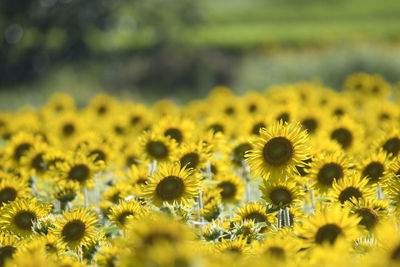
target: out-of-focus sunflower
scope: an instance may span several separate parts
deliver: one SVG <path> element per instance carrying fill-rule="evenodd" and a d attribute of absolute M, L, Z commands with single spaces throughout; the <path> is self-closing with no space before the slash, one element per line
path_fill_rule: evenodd
<path fill-rule="evenodd" d="M 368 199 L 373 197 L 376 193 L 373 187 L 367 185 L 368 180 L 364 178 L 360 178 L 356 173 L 354 173 L 339 180 L 334 181 L 330 194 L 329 198 L 335 201 L 337 201 L 343 204 L 347 201 L 349 201 L 353 198 L 358 199 Z"/>
<path fill-rule="evenodd" d="M 226 253 L 239 256 L 240 255 L 246 255 L 250 254 L 250 248 L 247 244 L 247 239 L 242 237 L 241 235 L 233 240 L 222 239 L 221 241 L 215 244 L 215 249 L 223 253 Z"/>
<path fill-rule="evenodd" d="M 177 145 L 175 141 L 169 137 L 165 137 L 164 135 L 157 134 L 153 132 L 145 132 L 139 137 L 141 150 L 143 155 L 150 161 L 156 160 L 158 162 L 167 161 L 171 160 L 174 155 Z"/>
<path fill-rule="evenodd" d="M 149 168 L 146 164 L 142 164 L 140 165 L 132 165 L 125 174 L 126 178 L 126 182 L 134 188 L 138 192 L 140 191 L 142 187 L 146 185 L 146 183 L 150 181 L 149 176 Z"/>
<path fill-rule="evenodd" d="M 1 207 L 6 204 L 15 200 L 20 197 L 23 197 L 28 196 L 28 191 L 29 193 L 30 189 L 27 184 L 27 183 L 20 179 L 9 174 L 5 174 L 8 176 L 2 177 L 1 176 L 0 183 L 0 207 Z"/>
<path fill-rule="evenodd" d="M 361 177 L 363 177 L 367 178 L 369 183 L 372 184 L 381 184 L 383 180 L 385 180 L 384 176 L 385 172 L 386 174 L 388 162 L 387 161 L 387 155 L 381 150 L 368 156 L 363 160 L 359 166 L 360 174 L 361 172 Z"/>
<path fill-rule="evenodd" d="M 387 222 L 377 228 L 376 233 L 376 237 L 378 241 L 378 245 L 379 249 L 375 253 L 371 253 L 370 259 L 378 265 L 379 264 L 382 266 L 398 266 L 400 263 L 400 236 L 398 226 L 399 225 L 394 222 L 398 220 L 391 218 Z"/>
<path fill-rule="evenodd" d="M 75 109 L 75 102 L 74 98 L 67 94 L 59 93 L 55 93 L 55 94 L 51 96 L 44 107 L 44 112 L 52 112 L 57 114 L 61 114 L 70 111 L 74 111 Z"/>
<path fill-rule="evenodd" d="M 11 158 L 15 163 L 19 163 L 19 162 L 23 156 L 27 154 L 34 146 L 34 145 L 39 143 L 41 142 L 40 138 L 32 134 L 30 134 L 26 132 L 20 132 L 20 133 L 14 136 L 7 142 L 6 151 L 5 151 L 7 156 Z"/>
<path fill-rule="evenodd" d="M 124 229 L 129 221 L 128 219 L 131 218 L 131 219 L 136 218 L 144 214 L 145 214 L 146 210 L 143 208 L 141 206 L 136 200 L 132 199 L 131 200 L 125 201 L 120 201 L 117 206 L 115 206 L 111 207 L 110 212 L 109 218 L 114 222 L 121 228 Z"/>
<path fill-rule="evenodd" d="M 47 234 L 47 235 L 42 234 L 42 235 L 33 236 L 24 247 L 24 249 L 29 250 L 34 250 L 39 248 L 39 250 L 42 245 L 44 248 L 44 252 L 49 256 L 56 256 L 60 255 L 66 251 L 66 246 L 62 242 L 62 240 L 58 237 L 51 234 Z"/>
<path fill-rule="evenodd" d="M 270 117 L 262 113 L 260 114 L 256 114 L 249 117 L 249 116 L 242 116 L 238 122 L 239 123 L 241 127 L 239 129 L 241 130 L 242 136 L 259 136 L 261 128 L 265 128 L 272 123 L 272 121 Z"/>
<path fill-rule="evenodd" d="M 0 233 L 0 266 L 4 266 L 6 261 L 12 259 L 13 256 L 17 250 L 22 244 L 22 240 L 21 242 L 16 236 L 6 232 L 2 233 Z"/>
<path fill-rule="evenodd" d="M 311 167 L 309 171 L 309 177 L 311 185 L 316 188 L 322 192 L 324 192 L 331 188 L 334 181 L 339 180 L 348 175 L 349 169 L 353 165 L 349 161 L 348 157 L 343 152 L 337 152 L 333 154 L 322 154 L 312 161 Z"/>
<path fill-rule="evenodd" d="M 387 126 L 387 127 L 381 130 L 377 136 L 380 136 L 374 144 L 375 148 L 379 151 L 381 149 L 391 158 L 395 158 L 399 155 L 400 151 L 400 132 L 399 128 L 395 127 L 391 127 Z"/>
<path fill-rule="evenodd" d="M 122 182 L 117 182 L 115 185 L 108 187 L 107 191 L 103 194 L 102 198 L 114 204 L 118 204 L 119 202 L 127 197 L 132 193 L 133 189 L 131 186 L 126 184 Z"/>
<path fill-rule="evenodd" d="M 250 202 L 245 204 L 243 203 L 241 207 L 239 207 L 235 214 L 237 216 L 237 220 L 239 221 L 252 220 L 256 223 L 265 223 L 274 224 L 274 219 L 272 215 L 273 214 L 267 213 L 267 208 L 264 206 L 259 202 Z"/>
<path fill-rule="evenodd" d="M 124 144 L 121 150 L 122 150 L 119 157 L 117 157 L 118 163 L 117 161 L 118 166 L 123 167 L 129 167 L 133 165 L 138 165 L 144 162 L 143 156 L 140 150 L 140 145 L 136 142 L 127 142 L 125 146 Z"/>
<path fill-rule="evenodd" d="M 347 202 L 347 206 L 350 208 L 350 212 L 359 216 L 362 218 L 359 224 L 365 226 L 368 231 L 373 231 L 383 223 L 387 221 L 389 209 L 389 204 L 387 200 L 378 200 L 370 198 L 366 199 L 361 198 L 361 199 L 352 198 Z"/>
<path fill-rule="evenodd" d="M 324 206 L 313 216 L 308 220 L 304 220 L 300 230 L 300 236 L 308 241 L 310 246 L 313 245 L 322 245 L 326 243 L 333 245 L 338 239 L 343 238 L 347 240 L 353 240 L 361 236 L 361 233 L 358 225 L 361 220 L 359 216 L 349 215 L 349 208 L 343 208 L 339 205 L 334 205 L 330 206 Z"/>
<path fill-rule="evenodd" d="M 221 195 L 221 189 L 219 190 L 212 189 L 208 187 L 206 187 L 202 189 L 203 208 L 201 211 L 201 215 L 205 220 L 210 221 L 217 219 L 221 213 L 222 210 L 221 205 L 221 200 L 222 202 Z"/>
<path fill-rule="evenodd" d="M 247 138 L 242 138 L 238 140 L 238 141 L 234 146 L 233 144 L 230 155 L 231 162 L 232 162 L 234 167 L 238 168 L 243 167 L 243 166 L 245 162 L 245 154 L 253 149 L 253 148 L 252 144 L 248 141 L 247 142 Z"/>
<path fill-rule="evenodd" d="M 163 118 L 155 125 L 154 130 L 155 132 L 159 132 L 166 137 L 173 139 L 179 144 L 186 142 L 190 138 L 193 133 L 195 126 L 193 121 L 187 118 L 179 118 L 172 116 Z"/>
<path fill-rule="evenodd" d="M 56 175 L 59 174 L 59 179 L 68 181 L 69 180 L 78 182 L 82 187 L 93 187 L 93 179 L 96 174 L 103 170 L 105 166 L 103 161 L 94 161 L 95 155 L 88 157 L 84 151 L 78 151 L 69 156 L 65 162 L 60 162 L 56 164 Z"/>
<path fill-rule="evenodd" d="M 41 218 L 45 216 L 50 212 L 51 206 L 50 204 L 38 201 L 34 198 L 20 198 L 6 205 L 1 209 L 0 222 L 0 228 L 4 231 L 8 231 L 16 235 L 20 236 L 25 237 L 29 236 L 33 234 L 33 224 Z"/>
<path fill-rule="evenodd" d="M 301 201 L 304 194 L 301 187 L 294 182 L 271 182 L 264 180 L 263 184 L 260 188 L 262 192 L 262 198 L 268 202 L 268 203 L 272 204 L 274 208 L 281 208 L 296 205 L 296 203 Z"/>
<path fill-rule="evenodd" d="M 83 247 L 87 247 L 93 243 L 96 239 L 100 232 L 97 230 L 98 220 L 96 213 L 92 210 L 88 208 L 77 208 L 73 210 L 68 212 L 63 212 L 63 216 L 56 218 L 56 222 L 54 224 L 55 228 L 51 230 L 51 233 L 58 237 L 60 237 L 65 244 L 71 249 L 81 251 Z"/>
<path fill-rule="evenodd" d="M 189 204 L 189 201 L 197 196 L 200 190 L 200 179 L 194 171 L 186 168 L 174 163 L 166 163 L 164 164 L 158 164 L 158 171 L 154 172 L 154 176 L 149 178 L 150 180 L 143 188 L 142 195 L 144 198 L 148 198 L 151 203 L 157 206 L 162 206 L 163 202 L 173 203 L 174 201 L 185 204 Z"/>
<path fill-rule="evenodd" d="M 47 144 L 43 143 L 36 143 L 32 148 L 26 155 L 21 157 L 21 165 L 25 168 L 26 168 L 28 173 L 32 175 L 42 176 L 47 170 L 47 165 L 45 159 L 45 155 L 49 153 L 49 147 Z"/>
<path fill-rule="evenodd" d="M 325 134 L 330 139 L 337 142 L 341 146 L 343 150 L 348 151 L 356 151 L 360 147 L 360 143 L 363 137 L 364 137 L 363 128 L 352 120 L 349 116 L 344 116 L 339 119 L 333 121 L 330 127 L 327 128 Z"/>
<path fill-rule="evenodd" d="M 244 183 L 239 177 L 234 174 L 226 173 L 228 174 L 223 174 L 217 175 L 213 178 L 219 183 L 215 186 L 219 189 L 221 189 L 220 193 L 223 202 L 228 202 L 235 203 L 243 199 L 244 188 L 245 184 Z"/>
<path fill-rule="evenodd" d="M 266 129 L 261 129 L 259 137 L 253 139 L 252 143 L 254 147 L 250 152 L 246 154 L 246 160 L 250 166 L 252 173 L 256 176 L 262 176 L 265 178 L 277 179 L 287 174 L 295 171 L 295 165 L 301 165 L 303 160 L 305 160 L 309 157 L 308 152 L 309 148 L 307 145 L 307 136 L 306 132 L 301 130 L 301 126 L 298 124 L 284 124 L 281 122 L 275 123 Z"/>
<path fill-rule="evenodd" d="M 79 182 L 71 180 L 63 180 L 52 184 L 54 185 L 53 186 L 53 194 L 52 196 L 59 201 L 60 201 L 62 210 L 63 209 L 65 209 L 65 205 L 69 202 L 73 201 L 77 195 L 80 188 Z"/>
<path fill-rule="evenodd" d="M 286 262 L 291 261 L 296 255 L 300 247 L 299 241 L 289 232 L 285 232 L 284 234 L 267 234 L 265 240 L 257 243 L 255 247 L 257 257 L 266 257 L 271 260 L 276 260 Z"/>

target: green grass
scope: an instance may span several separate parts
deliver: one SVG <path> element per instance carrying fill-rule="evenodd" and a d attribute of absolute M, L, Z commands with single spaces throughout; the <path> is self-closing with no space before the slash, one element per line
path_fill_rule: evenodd
<path fill-rule="evenodd" d="M 360 41 L 368 40 L 387 41 L 400 40 L 400 3 L 396 0 L 389 0 L 381 2 L 370 0 L 337 0 L 327 1 L 305 0 L 271 0 L 267 1 L 259 0 L 206 0 L 203 2 L 205 22 L 202 26 L 187 33 L 187 41 L 202 46 L 217 46 L 231 48 L 244 48 L 270 44 L 319 43 L 332 43 Z"/>

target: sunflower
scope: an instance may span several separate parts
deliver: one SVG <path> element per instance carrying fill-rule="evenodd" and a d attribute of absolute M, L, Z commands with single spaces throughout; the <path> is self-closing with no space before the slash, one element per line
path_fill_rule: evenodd
<path fill-rule="evenodd" d="M 141 215 L 145 214 L 145 209 L 141 207 L 141 206 L 136 200 L 132 199 L 131 200 L 125 201 L 120 201 L 117 206 L 112 206 L 110 210 L 110 213 L 109 218 L 121 228 L 125 228 L 130 219 L 136 218 L 140 216 Z"/>
<path fill-rule="evenodd" d="M 326 121 L 326 116 L 325 112 L 324 112 L 319 109 L 313 108 L 311 108 L 299 114 L 297 120 L 300 121 L 302 128 L 308 132 L 309 134 L 313 136 L 317 134 L 322 130 L 320 129 L 324 129 L 326 122 L 324 125 L 325 119 Z"/>
<path fill-rule="evenodd" d="M 12 259 L 13 256 L 17 250 L 22 244 L 22 242 L 15 236 L 11 234 L 7 233 L 0 233 L 0 266 L 5 266 L 6 259 L 7 260 Z"/>
<path fill-rule="evenodd" d="M 247 239 L 242 237 L 243 236 L 238 237 L 232 241 L 231 240 L 223 239 L 218 243 L 215 244 L 215 249 L 220 252 L 225 253 L 236 255 L 243 255 L 250 254 L 250 248 L 247 244 Z"/>
<path fill-rule="evenodd" d="M 279 210 L 274 213 L 275 221 L 278 221 L 279 217 L 283 215 L 282 222 L 285 226 L 295 227 L 294 226 L 297 224 L 301 223 L 304 218 L 304 213 L 301 207 L 287 207 L 289 208 L 285 208 L 285 210 Z M 288 223 L 286 220 L 288 219 L 284 216 L 286 215 L 289 217 Z M 287 227 L 285 228 L 282 229 L 288 229 Z M 281 213 L 281 214 L 278 213 L 282 212 Z"/>
<path fill-rule="evenodd" d="M 361 233 L 358 225 L 361 220 L 359 216 L 349 215 L 349 208 L 343 208 L 339 205 L 333 205 L 331 206 L 324 206 L 313 216 L 308 220 L 304 220 L 300 230 L 300 236 L 306 239 L 310 245 L 322 245 L 326 243 L 333 245 L 339 238 L 343 238 L 347 240 L 353 240 L 360 236 Z"/>
<path fill-rule="evenodd" d="M 212 115 L 214 116 L 207 117 L 204 125 L 205 125 L 204 131 L 209 131 L 211 130 L 213 134 L 221 133 L 222 134 L 226 136 L 230 136 L 232 133 L 233 119 L 223 115 Z"/>
<path fill-rule="evenodd" d="M 185 166 L 189 169 L 190 168 L 197 170 L 206 167 L 206 162 L 210 160 L 211 159 L 211 155 L 209 149 L 208 149 L 201 144 L 190 143 L 188 144 L 182 144 L 180 148 L 178 150 L 174 159 L 176 159 L 174 161 L 180 162 L 181 166 Z"/>
<path fill-rule="evenodd" d="M 44 247 L 44 251 L 47 255 L 52 256 L 56 256 L 60 255 L 66 251 L 66 246 L 62 242 L 62 240 L 58 237 L 51 234 L 46 234 L 48 235 L 40 234 L 42 235 L 33 236 L 29 241 L 29 243 L 24 246 L 24 249 L 30 250 L 34 250 L 38 248 Z"/>
<path fill-rule="evenodd" d="M 30 189 L 26 183 L 22 180 L 12 176 L 10 174 L 6 174 L 7 176 L 1 178 L 0 181 L 0 207 L 1 207 L 6 204 L 15 200 L 20 197 L 23 197 L 28 196 L 28 191 L 29 193 Z"/>
<path fill-rule="evenodd" d="M 6 205 L 2 208 L 2 212 L 0 216 L 0 228 L 4 231 L 8 231 L 14 234 L 19 236 L 26 237 L 32 235 L 33 231 L 33 225 L 41 218 L 45 216 L 49 213 L 52 208 L 50 204 L 38 201 L 34 198 L 20 198 Z"/>
<path fill-rule="evenodd" d="M 154 130 L 155 132 L 159 132 L 166 137 L 173 139 L 179 144 L 183 143 L 190 139 L 195 127 L 195 125 L 193 121 L 187 118 L 178 118 L 174 116 L 169 116 L 164 118 L 163 118 L 155 125 Z"/>
<path fill-rule="evenodd" d="M 108 187 L 107 192 L 103 193 L 102 198 L 114 204 L 117 204 L 122 200 L 129 196 L 133 190 L 131 186 L 126 184 L 122 182 L 117 182 L 115 185 Z"/>
<path fill-rule="evenodd" d="M 27 154 L 35 145 L 41 142 L 41 139 L 33 134 L 25 132 L 20 132 L 12 137 L 7 143 L 6 150 L 6 155 L 8 155 L 15 163 L 19 163 L 19 162 L 23 156 Z"/>
<path fill-rule="evenodd" d="M 268 259 L 282 261 L 288 261 L 295 257 L 297 252 L 300 247 L 299 241 L 290 234 L 285 232 L 285 234 L 280 233 L 274 234 L 267 234 L 265 240 L 261 242 L 256 243 L 255 251 L 258 257 L 267 257 Z"/>
<path fill-rule="evenodd" d="M 247 110 L 247 112 L 253 116 L 260 113 L 263 113 L 264 108 L 266 105 L 266 100 L 260 93 L 254 92 L 250 92 L 245 95 L 243 99 L 244 105 L 245 110 Z"/>
<path fill-rule="evenodd" d="M 94 176 L 105 168 L 104 161 L 94 161 L 95 155 L 88 157 L 84 151 L 79 151 L 69 156 L 65 162 L 60 162 L 56 164 L 56 173 L 59 174 L 59 179 L 61 180 L 78 182 L 82 187 L 88 186 L 89 187 L 93 186 L 93 180 Z"/>
<path fill-rule="evenodd" d="M 368 184 L 368 180 L 364 178 L 360 178 L 356 173 L 354 173 L 342 179 L 333 182 L 332 190 L 330 191 L 330 195 L 328 198 L 339 202 L 343 205 L 346 201 L 350 201 L 352 198 L 359 199 L 368 199 L 372 197 L 376 194 L 375 190 L 373 187 L 366 185 Z"/>
<path fill-rule="evenodd" d="M 347 202 L 347 206 L 350 208 L 350 212 L 359 216 L 362 218 L 359 224 L 366 227 L 369 232 L 374 230 L 387 219 L 388 214 L 389 210 L 389 204 L 387 200 L 365 199 L 361 198 L 361 199 L 352 198 Z"/>
<path fill-rule="evenodd" d="M 387 126 L 381 131 L 380 132 L 378 136 L 382 136 L 374 143 L 375 148 L 379 151 L 381 149 L 391 158 L 395 158 L 399 155 L 400 151 L 400 132 L 399 128 L 395 128 Z"/>
<path fill-rule="evenodd" d="M 356 151 L 359 146 L 361 139 L 363 136 L 363 130 L 364 128 L 357 124 L 348 116 L 344 116 L 340 118 L 335 120 L 334 120 L 329 128 L 325 130 L 325 135 L 330 139 L 337 142 L 341 146 L 343 150 L 348 151 Z"/>
<path fill-rule="evenodd" d="M 142 187 L 146 185 L 146 183 L 150 181 L 149 176 L 149 169 L 148 165 L 142 164 L 140 165 L 132 165 L 125 174 L 126 178 L 126 183 L 127 183 L 133 187 L 138 192 L 140 191 Z"/>
<path fill-rule="evenodd" d="M 59 114 L 64 113 L 70 111 L 74 111 L 75 109 L 75 102 L 74 98 L 67 94 L 61 93 L 54 93 L 47 102 L 44 108 L 44 112 L 50 111 L 51 112 Z"/>
<path fill-rule="evenodd" d="M 320 154 L 317 158 L 313 160 L 309 172 L 309 176 L 308 176 L 312 186 L 317 188 L 319 191 L 324 192 L 331 188 L 334 181 L 339 180 L 348 175 L 349 170 L 352 165 L 349 161 L 347 155 L 341 152 L 337 152 L 332 154 Z"/>
<path fill-rule="evenodd" d="M 146 132 L 139 137 L 141 150 L 146 159 L 151 161 L 155 160 L 160 161 L 169 161 L 173 157 L 177 144 L 174 140 L 169 137 L 164 136 L 153 132 Z"/>
<path fill-rule="evenodd" d="M 371 256 L 372 259 L 378 259 L 375 257 L 379 256 L 379 263 L 383 266 L 398 266 L 400 263 L 400 233 L 398 228 L 397 219 L 392 218 L 377 229 L 376 238 L 377 236 L 379 249 L 377 252 L 380 254 L 372 255 Z"/>
<path fill-rule="evenodd" d="M 384 175 L 386 173 L 387 169 L 387 157 L 386 153 L 381 150 L 377 152 L 370 155 L 365 159 L 362 162 L 359 166 L 360 174 L 361 172 L 361 177 L 364 177 L 368 179 L 369 184 L 378 184 L 382 183 L 383 180 L 385 180 Z"/>
<path fill-rule="evenodd" d="M 142 196 L 149 199 L 151 203 L 157 206 L 161 206 L 165 202 L 171 203 L 176 202 L 187 204 L 192 199 L 198 195 L 200 188 L 200 179 L 193 170 L 182 167 L 178 164 L 172 163 L 165 163 L 163 164 L 159 164 L 158 169 L 154 174 L 154 176 L 149 178 L 150 180 L 143 188 Z"/>
<path fill-rule="evenodd" d="M 216 186 L 216 188 L 221 190 L 220 193 L 223 202 L 228 202 L 235 203 L 241 200 L 242 200 L 244 189 L 245 183 L 237 176 L 236 175 L 227 173 L 228 174 L 220 174 L 215 176 L 214 179 L 219 182 Z"/>
<path fill-rule="evenodd" d="M 79 182 L 71 180 L 63 180 L 53 184 L 53 195 L 51 195 L 61 203 L 61 208 L 64 209 L 66 204 L 69 202 L 73 201 L 77 195 L 80 188 L 79 183 Z"/>
<path fill-rule="evenodd" d="M 261 185 L 262 198 L 272 205 L 275 208 L 281 208 L 294 205 L 298 202 L 302 201 L 304 194 L 301 187 L 294 182 L 271 182 L 264 180 L 262 187 Z"/>
<path fill-rule="evenodd" d="M 250 166 L 251 172 L 256 176 L 262 176 L 265 178 L 271 177 L 272 179 L 276 179 L 287 174 L 295 171 L 295 166 L 300 164 L 309 157 L 308 152 L 309 148 L 306 143 L 307 141 L 307 135 L 305 131 L 301 131 L 301 126 L 298 124 L 283 124 L 282 121 L 273 124 L 266 129 L 262 129 L 258 138 L 253 139 L 252 144 L 254 148 L 245 156 L 247 162 Z"/>
<path fill-rule="evenodd" d="M 251 220 L 255 222 L 256 223 L 261 223 L 274 224 L 274 219 L 270 213 L 267 213 L 267 208 L 264 206 L 259 202 L 250 202 L 248 203 L 243 203 L 241 207 L 239 207 L 235 214 L 237 217 L 236 221 L 240 221 L 243 222 L 247 220 Z"/>
<path fill-rule="evenodd" d="M 48 127 L 50 132 L 54 132 L 55 135 L 66 144 L 69 144 L 76 137 L 83 133 L 85 129 L 85 124 L 84 120 L 81 115 L 76 112 L 69 112 L 61 115 L 51 120 Z"/>
<path fill-rule="evenodd" d="M 117 157 L 119 162 L 118 161 L 118 166 L 123 167 L 130 167 L 133 165 L 138 165 L 144 161 L 142 153 L 140 151 L 140 147 L 138 143 L 136 142 L 127 142 L 122 148 L 121 154 L 120 157 Z"/>
<path fill-rule="evenodd" d="M 239 129 L 240 129 L 243 136 L 259 136 L 261 128 L 267 128 L 267 126 L 271 124 L 272 120 L 271 118 L 263 113 L 259 113 L 251 116 L 242 116 L 238 122 L 240 126 Z"/>
<path fill-rule="evenodd" d="M 201 211 L 201 215 L 205 220 L 210 221 L 217 219 L 221 213 L 222 210 L 221 205 L 222 198 L 221 197 L 221 193 L 222 189 L 218 190 L 212 189 L 208 187 L 204 187 L 202 191 L 203 208 Z"/>
<path fill-rule="evenodd" d="M 72 250 L 77 250 L 81 251 L 83 247 L 87 247 L 91 245 L 100 233 L 97 231 L 98 219 L 96 213 L 92 210 L 88 208 L 77 208 L 73 210 L 68 212 L 63 212 L 63 217 L 57 217 L 54 224 L 55 228 L 51 230 L 51 234 L 61 238 L 64 243 Z"/>
<path fill-rule="evenodd" d="M 253 148 L 252 144 L 245 139 L 247 138 L 240 138 L 242 139 L 238 140 L 238 143 L 233 146 L 230 155 L 231 162 L 233 163 L 234 167 L 243 167 L 243 166 L 245 162 L 245 154 L 251 150 L 253 149 Z"/>

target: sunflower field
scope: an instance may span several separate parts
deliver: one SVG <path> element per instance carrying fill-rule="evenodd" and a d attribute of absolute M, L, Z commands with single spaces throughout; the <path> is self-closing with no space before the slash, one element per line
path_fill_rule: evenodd
<path fill-rule="evenodd" d="M 151 106 L 99 94 L 85 107 L 77 108 L 73 98 L 64 94 L 56 94 L 41 108 L 22 108 L 16 112 L 0 112 L 0 266 L 155 266 L 187 267 L 192 266 L 389 266 L 400 265 L 400 233 L 399 229 L 400 193 L 400 98 L 397 85 L 388 83 L 379 75 L 356 73 L 347 78 L 343 90 L 339 92 L 315 83 L 298 83 L 270 87 L 263 93 L 251 92 L 237 97 L 227 87 L 215 87 L 206 99 L 192 101 L 183 107 L 163 99 Z"/>

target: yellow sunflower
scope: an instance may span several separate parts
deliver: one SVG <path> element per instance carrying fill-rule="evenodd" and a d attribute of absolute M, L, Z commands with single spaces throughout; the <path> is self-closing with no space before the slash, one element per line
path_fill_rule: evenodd
<path fill-rule="evenodd" d="M 241 200 L 242 200 L 243 196 L 245 183 L 237 176 L 234 174 L 226 173 L 228 174 L 220 174 L 215 176 L 214 179 L 219 182 L 216 186 L 216 188 L 221 190 L 220 193 L 223 202 L 228 202 L 235 203 Z"/>
<path fill-rule="evenodd" d="M 295 172 L 295 166 L 300 164 L 309 157 L 308 153 L 309 149 L 307 145 L 307 136 L 306 132 L 301 130 L 301 126 L 298 124 L 283 124 L 281 120 L 280 122 L 272 124 L 269 128 L 260 130 L 260 136 L 252 141 L 254 148 L 245 156 L 247 161 L 254 176 L 262 176 L 265 178 L 271 177 L 273 179 L 279 178 L 289 173 Z"/>
<path fill-rule="evenodd" d="M 398 127 L 394 127 L 391 125 L 386 127 L 380 131 L 378 136 L 380 136 L 374 144 L 375 148 L 379 151 L 381 149 L 391 158 L 395 158 L 399 155 L 400 151 L 400 130 Z"/>
<path fill-rule="evenodd" d="M 250 254 L 251 250 L 247 243 L 247 239 L 242 237 L 241 235 L 233 240 L 222 239 L 221 241 L 215 244 L 215 249 L 223 253 L 226 253 L 234 255 L 245 255 Z"/>
<path fill-rule="evenodd" d="M 325 135 L 330 139 L 337 142 L 341 146 L 343 150 L 348 151 L 357 151 L 364 136 L 363 129 L 365 129 L 348 116 L 344 116 L 339 119 L 337 119 L 332 122 L 331 126 L 326 129 Z"/>
<path fill-rule="evenodd" d="M 7 233 L 0 233 L 0 266 L 5 266 L 5 264 L 6 260 L 10 260 L 13 256 L 17 250 L 22 244 L 22 242 L 14 235 Z"/>
<path fill-rule="evenodd" d="M 333 205 L 331 206 L 324 206 L 313 216 L 308 220 L 304 220 L 300 230 L 300 236 L 306 239 L 309 245 L 322 245 L 326 243 L 333 245 L 338 239 L 343 238 L 347 240 L 353 240 L 361 236 L 360 229 L 358 225 L 362 218 L 353 215 L 349 215 L 349 208 L 343 208 L 339 205 Z"/>
<path fill-rule="evenodd" d="M 190 200 L 194 198 L 199 194 L 200 188 L 200 177 L 197 176 L 197 173 L 190 169 L 186 169 L 186 168 L 174 163 L 158 164 L 158 169 L 143 188 L 142 197 L 147 198 L 153 204 L 157 206 L 162 206 L 164 202 L 172 203 L 176 201 L 179 203 L 188 204 Z"/>
<path fill-rule="evenodd" d="M 241 222 L 248 221 L 254 221 L 254 223 L 265 223 L 273 225 L 275 222 L 275 220 L 271 213 L 267 213 L 267 207 L 263 206 L 262 203 L 258 202 L 251 202 L 247 203 L 243 203 L 241 207 L 239 207 L 235 214 L 238 217 L 234 220 L 237 221 Z M 263 231 L 270 228 L 270 227 L 267 226 L 263 227 Z"/>
<path fill-rule="evenodd" d="M 312 186 L 322 192 L 326 191 L 332 187 L 334 181 L 339 180 L 346 176 L 353 165 L 349 160 L 346 154 L 341 152 L 337 152 L 332 154 L 321 154 L 315 159 L 313 161 L 310 168 L 308 177 Z"/>
<path fill-rule="evenodd" d="M 33 225 L 41 218 L 45 216 L 49 213 L 52 208 L 50 204 L 38 201 L 34 198 L 20 198 L 6 205 L 1 209 L 0 222 L 0 228 L 4 231 L 8 231 L 16 235 L 20 236 L 25 237 L 29 236 L 33 234 Z"/>
<path fill-rule="evenodd" d="M 22 180 L 12 176 L 9 174 L 5 174 L 8 176 L 2 177 L 1 176 L 0 183 L 0 207 L 1 207 L 6 204 L 15 200 L 20 197 L 23 197 L 28 196 L 28 193 L 30 190 L 27 183 L 26 183 Z"/>
<path fill-rule="evenodd" d="M 153 132 L 146 132 L 139 137 L 141 150 L 146 159 L 151 161 L 156 160 L 160 162 L 163 161 L 167 161 L 171 160 L 174 155 L 177 145 L 174 139 L 172 139 L 163 135 L 157 134 Z"/>
<path fill-rule="evenodd" d="M 209 150 L 201 144 L 196 144 L 192 142 L 190 143 L 182 144 L 178 150 L 175 157 L 174 156 L 174 161 L 180 162 L 181 166 L 186 166 L 187 169 L 191 168 L 197 170 L 201 169 L 206 167 L 206 162 L 210 160 L 211 159 L 211 155 Z"/>
<path fill-rule="evenodd" d="M 359 165 L 359 170 L 361 174 L 361 177 L 364 177 L 368 179 L 369 184 L 380 184 L 385 180 L 384 175 L 387 171 L 388 160 L 387 159 L 387 154 L 381 150 L 377 152 L 367 156 Z"/>
<path fill-rule="evenodd" d="M 120 201 L 117 206 L 112 206 L 110 210 L 110 213 L 109 218 L 121 228 L 125 228 L 130 219 L 136 218 L 140 216 L 141 215 L 145 214 L 146 210 L 144 210 L 146 209 L 141 207 L 140 203 L 133 199 L 126 201 Z"/>
<path fill-rule="evenodd" d="M 163 118 L 155 125 L 154 130 L 155 132 L 159 132 L 166 137 L 173 139 L 179 144 L 183 143 L 189 140 L 194 131 L 195 125 L 193 121 L 187 118 L 178 118 L 174 116 L 169 116 L 164 118 Z"/>
<path fill-rule="evenodd" d="M 353 173 L 348 176 L 341 179 L 333 182 L 332 189 L 328 198 L 334 201 L 337 201 L 343 204 L 347 201 L 349 201 L 353 198 L 358 199 L 367 199 L 371 198 L 376 195 L 376 191 L 374 187 L 368 186 L 368 180 L 364 178 L 360 178 L 356 173 Z"/>
<path fill-rule="evenodd" d="M 275 208 L 281 208 L 296 205 L 297 203 L 302 201 L 304 194 L 302 188 L 294 182 L 271 182 L 264 180 L 262 187 L 261 185 L 262 198 L 272 205 Z"/>
<path fill-rule="evenodd" d="M 88 208 L 77 208 L 73 210 L 68 212 L 63 212 L 63 217 L 57 217 L 54 226 L 55 228 L 51 230 L 51 233 L 58 237 L 60 237 L 65 244 L 71 249 L 81 251 L 83 247 L 87 247 L 91 245 L 96 239 L 99 234 L 97 227 L 99 223 L 96 213 L 92 210 Z"/>

